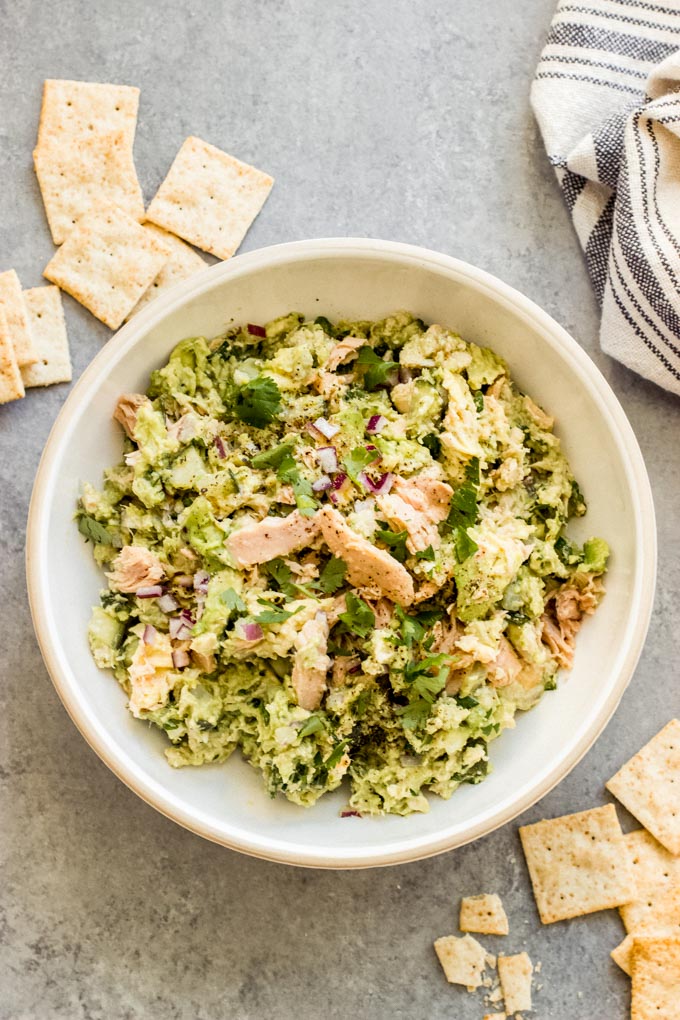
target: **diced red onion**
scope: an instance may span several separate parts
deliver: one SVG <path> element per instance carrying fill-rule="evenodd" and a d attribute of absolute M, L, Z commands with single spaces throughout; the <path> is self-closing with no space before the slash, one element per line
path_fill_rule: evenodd
<path fill-rule="evenodd" d="M 313 422 L 313 427 L 319 431 L 326 439 L 331 439 L 340 431 L 340 427 L 332 424 L 322 417 L 320 417 Z"/>
<path fill-rule="evenodd" d="M 388 423 L 386 418 L 383 415 L 377 414 L 371 416 L 366 427 L 366 431 L 370 434 L 378 434 L 385 426 Z"/>
<path fill-rule="evenodd" d="M 180 614 L 180 618 L 189 626 L 193 626 L 195 621 L 193 616 L 191 612 L 187 609 L 183 609 Z"/>
<path fill-rule="evenodd" d="M 358 477 L 366 489 L 376 494 L 385 494 L 389 492 L 392 486 L 393 481 L 393 477 L 391 473 L 384 473 L 379 479 L 374 480 L 365 472 L 361 472 Z"/>
<path fill-rule="evenodd" d="M 362 817 L 361 812 L 354 810 L 346 810 L 342 811 L 340 816 L 341 818 L 358 817 Z"/>
<path fill-rule="evenodd" d="M 171 639 L 176 640 L 185 640 L 191 637 L 191 625 L 181 616 L 171 618 L 169 622 L 169 631 Z"/>
<path fill-rule="evenodd" d="M 332 486 L 334 490 L 337 490 L 342 487 L 342 486 L 346 480 L 347 476 L 345 473 L 339 473 L 335 475 L 332 481 Z"/>
<path fill-rule="evenodd" d="M 333 474 L 338 471 L 338 461 L 336 448 L 332 446 L 318 448 L 316 451 L 317 460 L 322 470 L 327 474 Z"/>
<path fill-rule="evenodd" d="M 329 494 L 329 498 L 331 502 L 335 505 L 337 505 L 339 501 L 338 497 L 336 492 L 330 490 Z"/>
<path fill-rule="evenodd" d="M 226 459 L 227 454 L 221 437 L 216 435 L 214 442 L 218 455 L 222 459 Z"/>
<path fill-rule="evenodd" d="M 264 327 L 254 324 L 248 323 L 246 328 L 249 334 L 255 336 L 262 338 L 266 338 L 266 331 Z"/>
<path fill-rule="evenodd" d="M 182 669 L 189 665 L 190 661 L 190 657 L 187 651 L 183 649 L 179 649 L 172 652 L 172 658 L 175 668 Z"/>
<path fill-rule="evenodd" d="M 361 669 L 361 665 L 362 664 L 358 663 L 347 670 L 349 674 L 354 674 L 358 673 Z"/>
<path fill-rule="evenodd" d="M 158 635 L 157 631 L 155 627 L 149 624 L 148 623 L 145 627 L 143 634 L 143 642 L 148 645 L 153 645 L 155 642 Z"/>
<path fill-rule="evenodd" d="M 332 480 L 328 475 L 324 475 L 317 480 L 313 482 L 311 487 L 314 492 L 325 492 L 332 488 Z"/>
<path fill-rule="evenodd" d="M 158 600 L 158 606 L 164 613 L 168 614 L 176 611 L 179 607 L 179 605 L 175 598 L 170 594 L 163 594 Z"/>
<path fill-rule="evenodd" d="M 150 586 L 144 586 L 139 588 L 135 593 L 136 597 L 142 599 L 162 597 L 163 589 L 160 585 L 152 585 Z"/>
<path fill-rule="evenodd" d="M 193 575 L 184 574 L 180 574 L 182 575 L 177 575 L 173 578 L 173 582 L 177 585 L 184 588 L 192 588 L 194 583 Z"/>
<path fill-rule="evenodd" d="M 250 641 L 260 641 L 263 637 L 263 632 L 261 626 L 256 623 L 247 623 L 243 625 L 243 635 L 245 640 Z"/>
<path fill-rule="evenodd" d="M 203 594 L 207 594 L 209 581 L 210 577 L 207 571 L 203 570 L 199 570 L 194 574 L 193 583 L 195 591 Z"/>
<path fill-rule="evenodd" d="M 399 368 L 399 381 L 402 383 L 406 383 L 410 382 L 413 378 L 413 374 L 410 368 L 400 365 Z"/>

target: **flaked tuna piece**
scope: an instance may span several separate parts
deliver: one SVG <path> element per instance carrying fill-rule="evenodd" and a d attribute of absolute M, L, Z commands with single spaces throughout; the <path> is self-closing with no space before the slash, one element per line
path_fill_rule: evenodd
<path fill-rule="evenodd" d="M 112 588 L 125 593 L 132 593 L 142 588 L 158 584 L 164 578 L 164 569 L 157 555 L 144 546 L 123 546 L 113 562 L 113 570 L 106 574 Z"/>
<path fill-rule="evenodd" d="M 436 526 L 422 513 L 415 509 L 399 495 L 391 493 L 376 497 L 376 502 L 382 514 L 393 529 L 398 532 L 403 531 L 407 532 L 406 546 L 409 552 L 413 553 L 424 550 L 430 546 L 437 548 L 440 543 L 440 537 Z"/>
<path fill-rule="evenodd" d="M 231 534 L 227 540 L 227 548 L 239 567 L 244 567 L 269 561 L 275 558 L 287 556 L 302 549 L 310 544 L 319 532 L 319 513 L 312 517 L 306 517 L 296 510 L 284 518 L 267 517 L 253 524 L 246 525 Z"/>
<path fill-rule="evenodd" d="M 377 548 L 350 528 L 337 510 L 325 506 L 317 515 L 323 539 L 334 555 L 342 559 L 347 565 L 347 581 L 369 597 L 387 597 L 401 605 L 410 605 L 414 598 L 413 579 L 406 569 L 388 553 Z"/>
<path fill-rule="evenodd" d="M 488 387 L 486 395 L 493 398 L 498 399 L 507 381 L 505 375 L 501 375 Z"/>
<path fill-rule="evenodd" d="M 380 629 L 388 627 L 394 611 L 394 605 L 388 598 L 382 598 L 375 601 L 369 601 L 369 605 L 373 612 L 375 617 L 375 625 L 376 629 Z"/>
<path fill-rule="evenodd" d="M 573 664 L 574 644 L 574 635 L 568 639 L 564 637 L 560 628 L 549 614 L 544 614 L 541 619 L 542 625 L 542 640 L 548 647 L 558 665 L 566 669 L 571 669 Z"/>
<path fill-rule="evenodd" d="M 509 641 L 503 635 L 500 639 L 499 651 L 494 661 L 487 665 L 488 678 L 492 686 L 497 687 L 506 686 L 514 681 L 522 671 L 523 661 L 518 657 Z"/>
<path fill-rule="evenodd" d="M 356 358 L 360 348 L 368 344 L 365 338 L 348 336 L 344 338 L 335 345 L 330 352 L 327 363 L 327 367 L 330 371 L 334 371 L 340 364 L 344 364 Z"/>
<path fill-rule="evenodd" d="M 332 676 L 332 686 L 341 686 L 346 682 L 348 675 L 352 674 L 360 664 L 359 657 L 355 655 L 349 656 L 336 656 L 333 661 Z"/>
<path fill-rule="evenodd" d="M 412 505 L 416 509 L 425 514 L 434 522 L 439 523 L 447 518 L 453 491 L 452 487 L 445 482 L 425 474 L 419 474 L 407 480 L 397 476 L 394 480 L 392 490 Z"/>
<path fill-rule="evenodd" d="M 311 711 L 319 707 L 326 687 L 326 675 L 331 666 L 331 660 L 327 654 L 327 644 L 329 633 L 329 624 L 325 613 L 319 612 L 305 623 L 296 637 L 295 642 L 296 650 L 293 663 L 292 682 L 298 704 L 306 710 Z"/>
<path fill-rule="evenodd" d="M 144 711 L 150 711 L 162 706 L 177 679 L 177 675 L 172 673 L 173 665 L 171 643 L 168 635 L 156 632 L 153 643 L 140 641 L 133 655 L 128 673 L 131 689 L 129 708 L 133 715 L 137 717 Z"/>
<path fill-rule="evenodd" d="M 543 640 L 549 647 L 559 665 L 569 670 L 572 666 L 576 635 L 581 626 L 584 616 L 593 614 L 605 590 L 601 577 L 589 573 L 581 573 L 575 575 L 568 583 L 562 586 L 550 597 L 549 602 L 554 602 L 554 617 L 549 613 L 543 614 Z"/>
<path fill-rule="evenodd" d="M 139 410 L 142 406 L 151 404 L 149 398 L 142 394 L 131 393 L 121 396 L 114 412 L 113 417 L 123 428 L 129 438 L 134 439 L 134 432 Z"/>
<path fill-rule="evenodd" d="M 335 595 L 332 599 L 326 600 L 323 604 L 329 623 L 331 629 L 338 621 L 342 613 L 346 612 L 347 608 L 345 594 Z"/>
<path fill-rule="evenodd" d="M 529 397 L 525 395 L 524 400 L 525 406 L 532 420 L 540 427 L 547 430 L 552 429 L 554 424 L 554 418 L 550 416 Z"/>
<path fill-rule="evenodd" d="M 431 651 L 435 654 L 443 653 L 455 656 L 455 663 L 451 666 L 447 680 L 445 690 L 448 695 L 456 694 L 460 689 L 465 670 L 471 665 L 474 660 L 473 656 L 468 653 L 463 652 L 457 647 L 457 643 L 463 632 L 454 616 L 451 620 L 441 620 L 436 622 L 432 628 L 433 642 Z"/>
<path fill-rule="evenodd" d="M 378 496 L 376 501 L 381 511 L 392 527 L 409 532 L 406 545 L 411 554 L 423 550 L 431 546 L 436 549 L 441 544 L 437 524 L 446 519 L 453 491 L 448 484 L 428 476 L 420 475 L 408 480 L 400 478 L 395 479 L 390 493 L 383 496 Z"/>

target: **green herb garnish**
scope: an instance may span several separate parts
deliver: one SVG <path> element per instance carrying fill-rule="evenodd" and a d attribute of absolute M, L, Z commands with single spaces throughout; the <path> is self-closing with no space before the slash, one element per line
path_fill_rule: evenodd
<path fill-rule="evenodd" d="M 329 337 L 336 338 L 336 329 L 330 321 L 324 316 L 319 316 L 314 319 L 314 324 L 320 326 Z"/>
<path fill-rule="evenodd" d="M 441 440 L 434 434 L 427 434 L 422 440 L 422 445 L 426 447 L 434 459 L 438 458 L 441 451 Z"/>
<path fill-rule="evenodd" d="M 454 537 L 457 559 L 462 563 L 479 548 L 474 540 L 469 536 L 467 529 L 476 523 L 478 510 L 477 501 L 480 476 L 480 464 L 478 458 L 473 458 L 466 467 L 466 481 L 453 494 L 448 515 L 445 524 L 449 528 L 455 533 Z"/>
<path fill-rule="evenodd" d="M 380 454 L 378 450 L 369 450 L 364 447 L 354 447 L 343 461 L 343 465 L 347 474 L 357 485 L 361 484 L 359 477 L 360 473 L 365 470 L 368 466 L 380 458 Z"/>
<path fill-rule="evenodd" d="M 246 611 L 246 605 L 236 591 L 231 587 L 229 587 L 220 594 L 220 599 L 227 607 L 230 611 L 235 612 L 242 613 Z"/>
<path fill-rule="evenodd" d="M 344 740 L 337 744 L 329 756 L 327 760 L 323 763 L 325 768 L 329 770 L 339 763 L 343 755 L 348 742 Z"/>
<path fill-rule="evenodd" d="M 112 546 L 118 548 L 122 547 L 120 541 L 108 531 L 106 527 L 90 515 L 82 513 L 78 515 L 78 529 L 87 541 L 91 541 L 96 544 Z"/>
<path fill-rule="evenodd" d="M 305 722 L 299 733 L 299 737 L 302 738 L 324 730 L 325 726 L 322 718 L 317 715 L 311 715 Z"/>
<path fill-rule="evenodd" d="M 268 467 L 278 469 L 286 458 L 289 457 L 295 446 L 295 440 L 288 440 L 270 449 L 257 455 L 251 459 L 251 466 L 258 469 Z"/>
<path fill-rule="evenodd" d="M 292 611 L 288 611 L 275 606 L 263 599 L 258 599 L 258 603 L 266 607 L 264 611 L 253 619 L 255 623 L 268 625 L 282 623 L 286 621 L 299 612 L 302 607 L 299 607 Z"/>
<path fill-rule="evenodd" d="M 395 533 L 388 529 L 378 529 L 375 534 L 377 539 L 390 546 L 391 555 L 402 564 L 407 556 L 406 543 L 409 534 L 406 530 Z"/>
<path fill-rule="evenodd" d="M 365 638 L 375 628 L 375 616 L 369 605 L 351 591 L 346 595 L 346 611 L 340 614 L 339 618 L 349 631 Z"/>
<path fill-rule="evenodd" d="M 370 346 L 364 346 L 359 349 L 356 364 L 362 366 L 365 370 L 363 380 L 365 389 L 371 392 L 387 382 L 387 378 L 399 367 L 396 363 L 391 361 L 387 362 L 380 358 Z"/>
<path fill-rule="evenodd" d="M 267 376 L 259 376 L 238 388 L 234 406 L 235 414 L 240 420 L 258 428 L 263 428 L 271 422 L 280 412 L 282 404 L 281 393 L 276 383 Z"/>
<path fill-rule="evenodd" d="M 435 561 L 435 551 L 431 544 L 424 549 L 415 553 L 416 559 L 428 561 Z"/>
<path fill-rule="evenodd" d="M 340 558 L 332 556 L 322 570 L 315 587 L 325 594 L 331 595 L 340 588 L 344 582 L 345 575 L 347 571 L 347 564 Z"/>

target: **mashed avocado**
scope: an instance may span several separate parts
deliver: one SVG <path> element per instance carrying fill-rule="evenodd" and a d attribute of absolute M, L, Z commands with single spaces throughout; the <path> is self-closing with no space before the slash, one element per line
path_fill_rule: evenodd
<path fill-rule="evenodd" d="M 448 330 L 401 311 L 378 322 L 332 322 L 291 313 L 262 326 L 248 325 L 212 340 L 184 339 L 151 378 L 148 393 L 122 395 L 114 416 L 125 432 L 122 462 L 105 472 L 102 490 L 85 485 L 76 518 L 109 582 L 88 628 L 96 664 L 112 671 L 124 689 L 133 715 L 166 731 L 169 763 L 175 767 L 223 761 L 237 748 L 261 773 L 267 790 L 306 807 L 347 778 L 351 809 L 364 814 L 426 812 L 430 793 L 448 798 L 461 783 L 479 783 L 489 770 L 488 744 L 555 685 L 558 669 L 571 667 L 577 630 L 602 597 L 608 547 L 599 537 L 576 545 L 565 529 L 586 507 L 546 412 L 515 387 L 501 358 Z"/>

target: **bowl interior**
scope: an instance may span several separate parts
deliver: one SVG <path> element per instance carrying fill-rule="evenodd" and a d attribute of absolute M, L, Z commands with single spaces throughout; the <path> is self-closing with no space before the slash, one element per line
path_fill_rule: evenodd
<path fill-rule="evenodd" d="M 401 246 L 306 243 L 248 255 L 207 271 L 143 311 L 92 364 L 70 398 L 47 447 L 36 486 L 29 530 L 29 584 L 36 627 L 50 672 L 72 717 L 104 760 L 142 796 L 179 821 L 222 843 L 275 859 L 326 866 L 353 866 L 410 859 L 463 843 L 505 821 L 549 789 L 587 749 L 612 712 L 630 676 L 644 635 L 651 598 L 654 556 L 653 519 L 646 476 L 635 440 L 611 392 L 585 355 L 548 317 L 514 292 L 464 264 Z M 309 316 L 376 318 L 400 308 L 410 309 L 427 321 L 444 323 L 477 343 L 490 345 L 507 359 L 515 380 L 558 419 L 557 429 L 590 508 L 572 530 L 578 539 L 602 534 L 614 549 L 604 603 L 580 633 L 574 671 L 491 747 L 492 773 L 480 786 L 463 786 L 448 802 L 432 797 L 430 813 L 407 818 L 343 819 L 339 815 L 347 795 L 338 791 L 307 811 L 265 795 L 258 774 L 234 755 L 227 764 L 174 771 L 164 761 L 165 737 L 134 720 L 125 709 L 125 696 L 111 676 L 95 668 L 86 641 L 87 620 L 102 585 L 102 577 L 71 519 L 82 481 L 100 482 L 102 469 L 120 457 L 120 435 L 110 416 L 121 392 L 145 391 L 150 371 L 165 361 L 175 342 L 191 335 L 215 336 L 236 321 L 262 322 L 294 308 Z"/>

